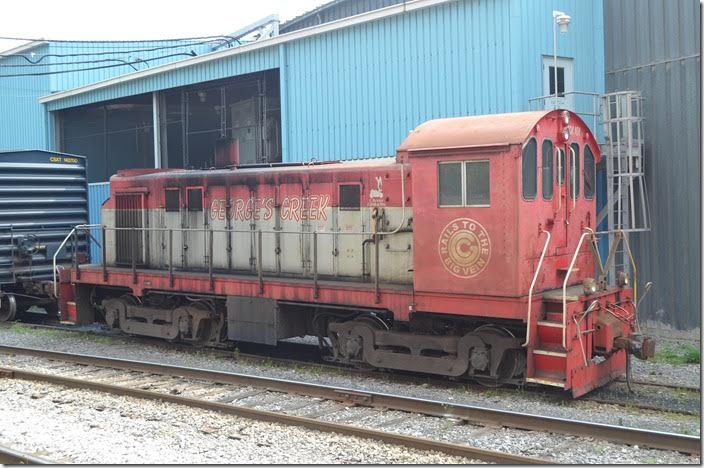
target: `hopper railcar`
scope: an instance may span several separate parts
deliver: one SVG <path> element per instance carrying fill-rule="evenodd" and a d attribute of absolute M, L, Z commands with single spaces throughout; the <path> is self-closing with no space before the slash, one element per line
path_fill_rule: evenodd
<path fill-rule="evenodd" d="M 601 153 L 591 130 L 573 112 L 558 110 L 442 119 L 426 122 L 410 133 L 393 158 L 294 165 L 236 167 L 208 170 L 124 170 L 111 178 L 111 195 L 102 210 L 104 248 L 102 261 L 62 273 L 62 300 L 75 299 L 78 322 L 91 322 L 97 317 L 128 333 L 221 346 L 244 341 L 274 345 L 283 338 L 316 335 L 332 361 L 474 379 L 488 385 L 531 383 L 561 387 L 577 397 L 625 372 L 628 352 L 645 359 L 653 353 L 654 341 L 637 333 L 634 291 L 623 274 L 617 287 L 608 287 L 596 246 L 595 168 Z"/>

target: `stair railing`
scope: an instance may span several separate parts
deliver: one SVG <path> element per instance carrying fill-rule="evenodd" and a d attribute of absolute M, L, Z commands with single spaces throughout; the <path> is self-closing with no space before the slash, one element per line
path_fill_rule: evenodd
<path fill-rule="evenodd" d="M 578 256 L 580 252 L 583 241 L 588 236 L 593 236 L 595 232 L 590 228 L 585 228 L 584 232 L 581 236 L 567 272 L 563 284 L 563 292 L 562 296 L 563 308 L 563 317 L 562 324 L 563 328 L 562 335 L 562 345 L 566 350 L 567 319 L 567 310 L 566 291 L 568 282 Z"/>
<path fill-rule="evenodd" d="M 551 235 L 548 231 L 541 229 L 540 233 L 545 233 L 547 237 L 543 248 L 541 254 L 538 265 L 535 272 L 529 291 L 528 300 L 527 323 L 526 342 L 521 346 L 525 347 L 528 346 L 530 340 L 531 324 L 530 326 L 531 320 L 532 298 L 534 287 L 536 283 L 549 243 L 551 239 Z"/>

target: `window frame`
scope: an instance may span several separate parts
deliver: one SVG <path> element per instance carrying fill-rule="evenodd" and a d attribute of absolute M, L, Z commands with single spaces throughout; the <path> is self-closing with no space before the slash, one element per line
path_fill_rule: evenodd
<path fill-rule="evenodd" d="M 550 138 L 543 138 L 541 145 L 541 164 L 540 168 L 541 180 L 541 195 L 543 200 L 549 201 L 554 199 L 554 189 L 555 181 L 554 177 L 555 167 L 555 146 L 553 142 Z M 547 177 L 549 182 L 548 186 L 550 187 L 550 197 L 545 196 L 545 186 L 546 181 L 545 172 L 545 144 L 550 142 L 550 148 L 549 155 L 550 159 L 549 164 L 549 177 Z"/>
<path fill-rule="evenodd" d="M 555 171 L 555 181 L 559 187 L 563 187 L 565 182 L 565 178 L 566 168 L 565 170 L 566 163 L 565 152 L 563 147 L 562 149 L 559 145 L 555 145 L 554 149 L 558 154 L 555 160 L 555 162 L 559 169 Z"/>
<path fill-rule="evenodd" d="M 580 169 L 581 163 L 581 145 L 577 142 L 573 142 L 569 144 L 570 152 L 570 181 L 569 198 L 573 200 L 578 200 L 580 197 L 580 177 L 582 177 Z M 575 150 L 574 164 L 572 164 L 572 149 Z"/>
<path fill-rule="evenodd" d="M 438 208 L 461 208 L 465 207 L 480 208 L 486 208 L 490 207 L 491 201 L 491 164 L 489 159 L 472 159 L 470 160 L 463 160 L 459 161 L 455 160 L 443 161 L 438 161 L 437 166 L 436 180 L 437 186 L 437 204 Z M 488 196 L 489 200 L 489 204 L 467 204 L 467 165 L 473 163 L 487 163 L 489 174 L 489 191 Z M 461 203 L 456 205 L 444 205 L 440 203 L 440 174 L 439 167 L 446 164 L 459 164 L 461 172 Z"/>
<path fill-rule="evenodd" d="M 583 167 L 584 189 L 584 198 L 588 200 L 593 200 L 595 196 L 596 190 L 596 181 L 597 177 L 596 170 L 596 159 L 590 146 L 587 142 L 584 146 L 583 155 L 583 161 L 584 169 Z M 586 176 L 587 172 L 586 170 L 587 148 L 591 157 L 592 162 L 591 166 L 593 178 L 592 179 L 592 184 L 591 195 L 587 197 L 587 191 Z"/>
<path fill-rule="evenodd" d="M 535 201 L 537 198 L 538 187 L 537 158 L 538 151 L 537 140 L 533 135 L 523 146 L 521 149 L 521 196 L 524 201 Z M 534 143 L 535 147 L 533 170 L 533 178 L 535 182 L 535 187 L 532 196 L 526 196 L 525 189 L 525 164 L 526 150 L 531 143 Z"/>
<path fill-rule="evenodd" d="M 340 211 L 351 212 L 357 212 L 361 211 L 362 205 L 362 188 L 360 183 L 351 182 L 353 183 L 338 183 L 338 208 Z M 342 188 L 345 187 L 357 187 L 358 191 L 358 207 L 343 207 L 342 202 Z"/>
<path fill-rule="evenodd" d="M 186 211 L 191 212 L 200 212 L 204 211 L 205 203 L 205 189 L 201 186 L 192 186 L 190 187 L 186 187 L 186 203 L 187 201 Z M 190 201 L 190 191 L 201 190 L 201 204 L 200 209 L 192 209 Z"/>
<path fill-rule="evenodd" d="M 182 207 L 181 192 L 180 188 L 176 187 L 165 187 L 164 192 L 164 211 L 168 213 L 180 212 Z M 169 205 L 168 200 L 167 193 L 173 193 L 175 192 L 178 197 L 176 209 L 169 209 Z"/>

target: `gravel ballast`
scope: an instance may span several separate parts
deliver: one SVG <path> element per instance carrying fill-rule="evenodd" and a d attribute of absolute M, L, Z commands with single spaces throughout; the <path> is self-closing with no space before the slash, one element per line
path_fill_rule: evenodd
<path fill-rule="evenodd" d="M 556 400 L 531 392 L 524 392 L 512 389 L 483 391 L 465 385 L 445 386 L 419 382 L 415 384 L 389 381 L 382 375 L 351 375 L 347 373 L 314 368 L 290 366 L 284 367 L 248 360 L 236 360 L 234 353 L 232 359 L 213 355 L 207 351 L 200 353 L 186 352 L 157 344 L 138 344 L 127 339 L 100 337 L 42 330 L 16 330 L 2 327 L 0 331 L 0 344 L 34 347 L 59 351 L 101 355 L 126 359 L 136 359 L 178 365 L 313 382 L 320 384 L 337 386 L 466 404 L 484 406 L 507 410 L 670 432 L 698 435 L 700 431 L 700 415 L 688 415 L 601 404 L 584 400 Z M 638 368 L 634 365 L 634 378 L 640 378 Z M 671 367 L 677 372 L 676 366 L 669 365 L 663 372 L 668 372 Z"/>
<path fill-rule="evenodd" d="M 63 463 L 94 464 L 243 464 L 251 463 L 298 464 L 368 463 L 457 464 L 480 463 L 475 460 L 434 452 L 422 451 L 360 438 L 320 432 L 296 427 L 260 422 L 173 404 L 122 397 L 86 390 L 77 390 L 41 383 L 1 379 L 0 388 L 0 444 Z"/>

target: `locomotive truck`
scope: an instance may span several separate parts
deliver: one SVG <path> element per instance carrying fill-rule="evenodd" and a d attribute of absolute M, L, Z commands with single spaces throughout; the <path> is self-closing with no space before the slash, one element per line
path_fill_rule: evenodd
<path fill-rule="evenodd" d="M 636 315 L 636 282 L 620 271 L 615 285 L 610 287 L 597 249 L 595 189 L 599 147 L 588 126 L 570 110 L 553 110 L 431 120 L 414 129 L 400 146 L 395 157 L 355 161 L 237 166 L 205 170 L 147 169 L 120 171 L 110 179 L 110 197 L 102 208 L 103 251 L 101 261 L 61 270 L 62 312 L 75 303 L 75 322 L 101 321 L 126 333 L 218 346 L 247 342 L 275 345 L 279 340 L 300 336 L 315 336 L 329 359 L 344 364 L 410 371 L 476 380 L 486 385 L 535 384 L 559 387 L 579 396 L 625 373 L 629 354 L 645 359 L 654 353 L 654 340 L 639 333 Z M 613 261 L 614 244 L 606 263 Z"/>

